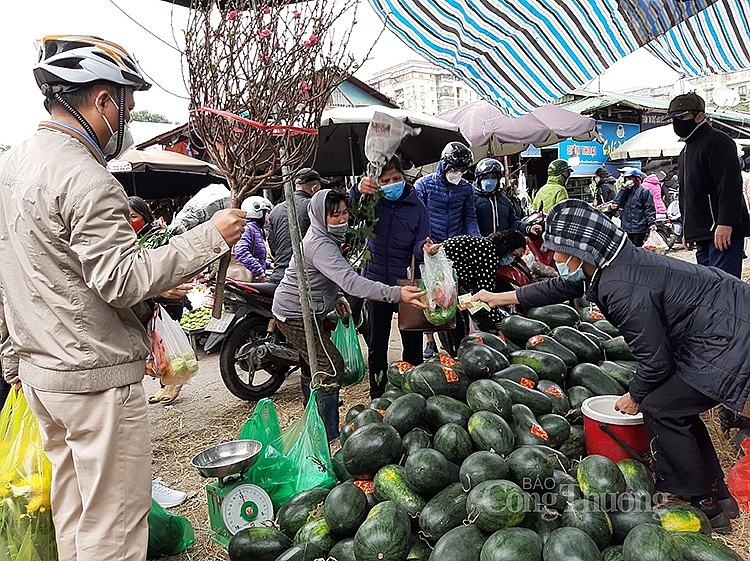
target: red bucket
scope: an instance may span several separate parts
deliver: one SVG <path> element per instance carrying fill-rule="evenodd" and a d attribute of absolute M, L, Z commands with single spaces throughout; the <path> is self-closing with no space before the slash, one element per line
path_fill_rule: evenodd
<path fill-rule="evenodd" d="M 641 413 L 633 415 L 627 415 L 615 410 L 614 405 L 621 396 L 605 395 L 588 398 L 582 403 L 581 410 L 583 415 L 584 437 L 588 454 L 596 454 L 604 456 L 616 463 L 623 459 L 632 458 L 642 461 L 648 460 L 647 455 L 649 448 Z"/>

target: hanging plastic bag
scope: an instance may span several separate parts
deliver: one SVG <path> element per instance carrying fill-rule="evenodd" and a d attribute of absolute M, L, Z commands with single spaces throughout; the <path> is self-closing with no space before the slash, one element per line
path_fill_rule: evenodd
<path fill-rule="evenodd" d="M 168 512 L 152 499 L 152 506 L 148 518 L 149 537 L 148 542 L 147 558 L 151 559 L 164 555 L 176 555 L 184 551 L 195 542 L 193 527 L 187 519 L 181 516 Z"/>
<path fill-rule="evenodd" d="M 346 327 L 341 319 L 338 320 L 336 329 L 331 333 L 331 338 L 335 346 L 341 354 L 344 360 L 345 370 L 343 378 L 341 381 L 341 387 L 351 386 L 357 384 L 363 380 L 366 370 L 366 368 L 360 345 L 356 328 L 351 318 Z"/>
<path fill-rule="evenodd" d="M 146 373 L 151 376 L 160 378 L 163 385 L 185 384 L 198 372 L 197 358 L 188 338 L 180 325 L 167 314 L 161 306 L 157 305 L 154 316 L 154 321 L 151 336 L 151 352 L 146 367 Z"/>
<path fill-rule="evenodd" d="M 282 432 L 279 427 L 278 420 L 273 403 L 267 398 L 259 401 L 253 413 L 241 430 L 238 439 L 252 439 L 260 441 L 263 446 L 260 457 L 249 473 L 251 482 L 260 486 L 269 494 L 276 510 L 290 498 L 301 491 L 313 488 L 332 488 L 336 483 L 324 425 L 317 408 L 315 392 L 312 392 L 307 405 L 301 417 Z"/>
<path fill-rule="evenodd" d="M 424 313 L 429 322 L 435 325 L 442 325 L 449 321 L 455 316 L 457 307 L 457 283 L 452 261 L 446 255 L 442 246 L 435 255 L 424 254 L 424 263 L 420 266 L 423 288 L 427 291 L 426 300 L 427 308 Z"/>
<path fill-rule="evenodd" d="M 656 230 L 650 230 L 649 234 L 645 240 L 642 247 L 648 251 L 659 252 L 664 252 L 667 250 L 667 246 L 663 238 L 658 233 Z"/>
<path fill-rule="evenodd" d="M 731 469 L 727 477 L 727 485 L 731 494 L 735 499 L 740 507 L 745 512 L 750 512 L 750 438 L 745 438 L 740 446 L 745 456 L 736 463 Z"/>
<path fill-rule="evenodd" d="M 19 389 L 12 389 L 0 414 L 0 429 L 2 436 L 0 443 L 0 559 L 11 561 L 54 561 L 58 559 L 51 513 L 50 494 L 52 466 L 44 454 L 37 420 L 28 406 L 24 395 Z"/>

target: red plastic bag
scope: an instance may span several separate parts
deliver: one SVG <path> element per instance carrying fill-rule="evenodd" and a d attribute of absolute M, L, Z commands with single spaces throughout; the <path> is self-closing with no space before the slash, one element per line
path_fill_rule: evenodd
<path fill-rule="evenodd" d="M 738 503 L 741 509 L 746 512 L 750 512 L 750 438 L 747 438 L 740 444 L 745 456 L 732 467 L 727 478 L 727 485 L 731 494 Z"/>

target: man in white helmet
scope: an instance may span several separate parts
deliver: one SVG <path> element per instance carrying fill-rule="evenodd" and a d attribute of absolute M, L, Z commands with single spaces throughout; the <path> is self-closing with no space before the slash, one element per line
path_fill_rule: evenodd
<path fill-rule="evenodd" d="M 52 119 L 42 122 L 34 135 L 0 157 L 0 262 L 0 344 L 4 377 L 15 386 L 22 385 L 29 404 L 39 421 L 45 451 L 53 466 L 51 502 L 60 561 L 142 561 L 146 558 L 151 491 L 150 446 L 146 403 L 142 382 L 150 347 L 146 324 L 153 309 L 145 300 L 176 286 L 228 251 L 244 230 L 244 211 L 228 209 L 158 249 L 140 249 L 130 223 L 127 194 L 106 168 L 106 161 L 130 147 L 128 123 L 134 105 L 133 92 L 150 88 L 133 58 L 117 44 L 86 36 L 45 37 L 34 73 Z"/>

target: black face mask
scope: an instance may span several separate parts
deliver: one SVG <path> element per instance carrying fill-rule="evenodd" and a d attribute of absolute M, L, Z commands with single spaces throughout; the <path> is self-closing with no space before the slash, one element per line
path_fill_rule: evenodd
<path fill-rule="evenodd" d="M 691 134 L 697 125 L 694 117 L 691 119 L 684 120 L 674 119 L 672 123 L 674 131 L 680 138 L 685 138 Z"/>

